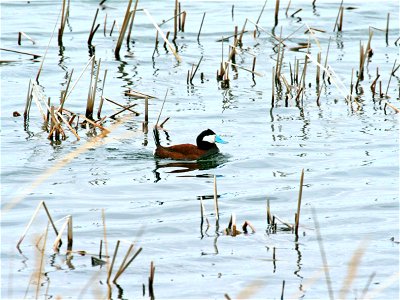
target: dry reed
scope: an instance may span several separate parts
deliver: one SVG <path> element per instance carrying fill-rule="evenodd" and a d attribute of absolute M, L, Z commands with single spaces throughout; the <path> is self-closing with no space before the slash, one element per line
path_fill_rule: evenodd
<path fill-rule="evenodd" d="M 301 204 L 303 187 L 304 175 L 304 169 L 302 169 L 300 180 L 300 186 L 299 190 L 298 199 L 297 211 L 295 221 L 295 233 L 297 237 L 298 235 L 298 230 L 299 226 L 300 214 Z"/>
<path fill-rule="evenodd" d="M 219 220 L 219 210 L 218 201 L 217 186 L 217 182 L 216 175 L 214 175 L 214 203 L 215 211 L 216 221 L 218 224 Z"/>
<path fill-rule="evenodd" d="M 130 17 L 131 17 L 130 9 L 132 1 L 133 0 L 129 0 L 125 14 L 125 16 L 121 28 L 117 42 L 114 52 L 116 59 L 120 59 L 120 55 L 119 54 L 122 44 L 128 25 Z"/>
<path fill-rule="evenodd" d="M 197 41 L 199 42 L 201 32 L 204 21 L 206 14 L 206 12 L 204 12 L 203 15 L 199 30 L 197 37 Z"/>
<path fill-rule="evenodd" d="M 18 33 L 18 45 L 21 45 L 22 36 L 23 36 L 28 39 L 28 40 L 32 42 L 33 45 L 37 44 L 36 43 L 30 36 L 25 33 L 21 31 L 21 32 Z"/>
<path fill-rule="evenodd" d="M 135 17 L 137 9 L 138 1 L 140 0 L 136 0 L 135 3 L 133 11 L 131 13 L 130 19 L 130 23 L 128 32 L 126 42 L 129 47 L 129 45 L 130 39 L 133 26 L 133 24 Z"/>
<path fill-rule="evenodd" d="M 97 24 L 95 28 L 96 20 L 98 15 L 99 9 L 97 8 L 92 24 L 92 25 L 89 35 L 88 40 L 87 42 L 89 46 L 92 45 L 92 42 L 94 35 L 99 27 L 100 25 L 101 24 Z"/>

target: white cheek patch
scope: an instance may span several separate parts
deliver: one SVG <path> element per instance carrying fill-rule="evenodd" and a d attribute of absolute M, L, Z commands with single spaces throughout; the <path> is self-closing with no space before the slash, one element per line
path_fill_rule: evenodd
<path fill-rule="evenodd" d="M 215 143 L 215 137 L 217 136 L 213 135 L 207 135 L 209 136 L 205 136 L 203 139 L 203 141 L 211 143 Z"/>

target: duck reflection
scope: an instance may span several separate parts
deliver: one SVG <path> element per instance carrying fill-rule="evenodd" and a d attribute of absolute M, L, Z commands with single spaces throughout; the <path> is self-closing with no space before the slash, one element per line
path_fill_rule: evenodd
<path fill-rule="evenodd" d="M 163 169 L 163 172 L 167 174 L 182 174 L 198 170 L 200 171 L 204 171 L 216 168 L 221 165 L 228 161 L 228 157 L 222 153 L 218 153 L 214 155 L 205 159 L 194 161 L 170 161 L 155 159 L 155 168 L 153 172 L 155 175 L 155 182 L 161 181 L 161 169 Z M 188 174 L 180 177 L 213 177 L 214 175 L 206 173 L 202 174 L 190 175 Z"/>

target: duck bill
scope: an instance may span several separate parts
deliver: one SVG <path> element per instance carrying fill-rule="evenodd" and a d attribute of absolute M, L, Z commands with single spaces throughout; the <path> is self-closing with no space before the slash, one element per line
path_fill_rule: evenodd
<path fill-rule="evenodd" d="M 216 143 L 227 144 L 228 142 L 223 140 L 220 136 L 216 135 L 215 137 L 215 141 Z"/>

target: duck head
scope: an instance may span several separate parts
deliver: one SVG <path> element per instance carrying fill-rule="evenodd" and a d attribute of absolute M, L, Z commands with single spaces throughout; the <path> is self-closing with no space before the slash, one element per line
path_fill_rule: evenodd
<path fill-rule="evenodd" d="M 196 140 L 197 146 L 199 149 L 206 150 L 213 149 L 211 148 L 218 147 L 214 144 L 217 143 L 226 144 L 227 142 L 217 135 L 212 130 L 208 129 L 199 134 Z"/>

